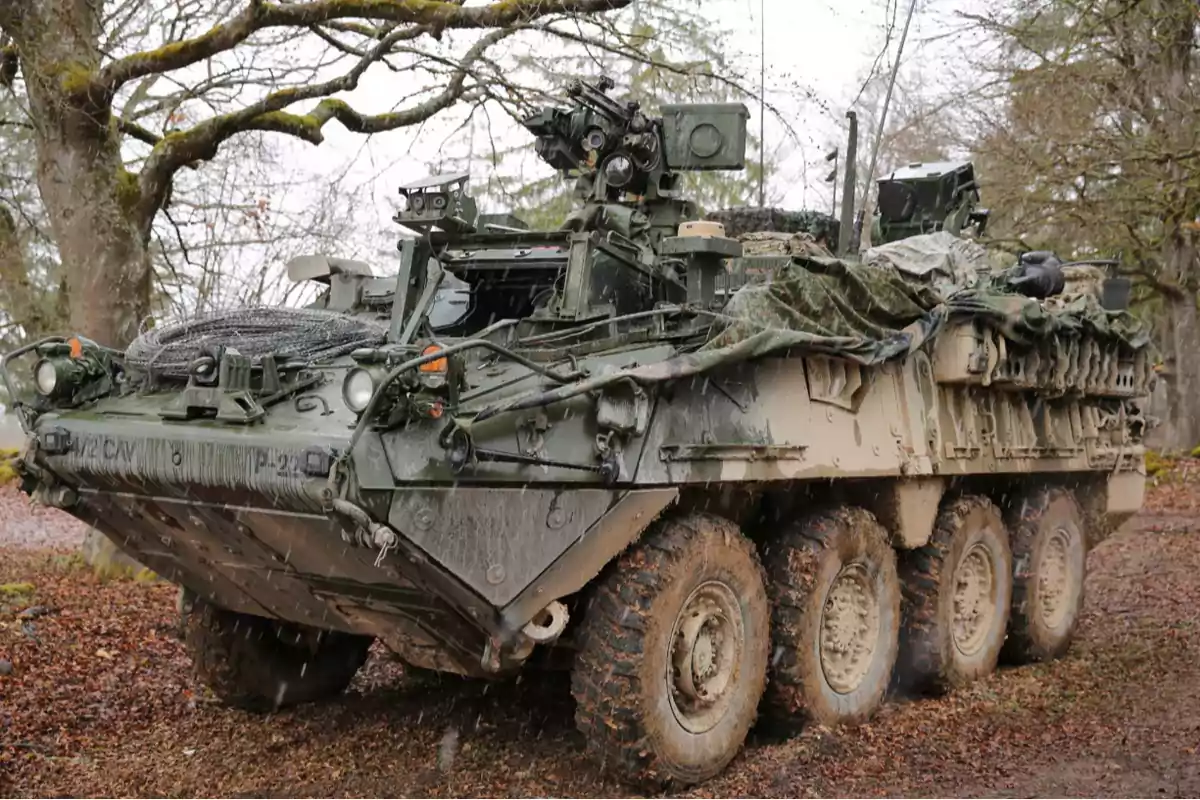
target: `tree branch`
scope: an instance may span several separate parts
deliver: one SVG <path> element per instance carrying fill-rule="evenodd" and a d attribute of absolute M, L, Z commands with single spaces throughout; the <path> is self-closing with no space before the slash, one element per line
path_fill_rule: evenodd
<path fill-rule="evenodd" d="M 134 122 L 118 117 L 117 122 L 118 131 L 125 135 L 149 145 L 153 147 L 157 145 L 161 142 L 161 137 L 140 125 Z"/>
<path fill-rule="evenodd" d="M 465 91 L 461 83 L 442 91 L 436 96 L 414 107 L 400 111 L 377 115 L 363 115 L 343 101 L 331 98 L 323 99 L 310 114 L 298 115 L 281 112 L 261 116 L 252 120 L 246 130 L 258 130 L 285 133 L 315 145 L 323 141 L 322 127 L 332 120 L 336 120 L 353 133 L 374 134 L 419 124 L 461 99 L 469 99 L 473 93 Z"/>
<path fill-rule="evenodd" d="M 386 54 L 398 40 L 406 37 L 409 29 L 400 29 L 387 36 L 368 52 L 344 75 L 319 84 L 278 90 L 244 109 L 209 119 L 184 132 L 173 133 L 156 143 L 139 177 L 140 201 L 138 205 L 139 223 L 147 230 L 161 204 L 175 172 L 184 165 L 212 159 L 222 143 L 238 133 L 254 130 L 284 133 L 314 144 L 323 141 L 322 127 L 335 118 L 352 132 L 372 134 L 420 123 L 451 105 L 464 95 L 471 67 L 493 44 L 521 29 L 510 27 L 494 30 L 480 38 L 464 55 L 443 90 L 433 97 L 408 110 L 373 116 L 364 116 L 342 101 L 328 96 L 341 91 L 352 91 L 367 68 Z M 305 115 L 288 113 L 282 110 L 295 102 L 324 97 L 313 111 Z"/>
<path fill-rule="evenodd" d="M 267 28 L 289 26 L 304 27 L 346 18 L 355 18 L 419 26 L 421 33 L 433 33 L 449 28 L 501 28 L 558 13 L 592 13 L 623 8 L 633 0 L 503 0 L 483 6 L 464 7 L 455 3 L 432 0 L 327 0 L 279 5 L 261 0 L 251 0 L 246 8 L 226 24 L 217 26 L 197 37 L 169 44 L 155 50 L 131 55 L 108 64 L 101 70 L 99 84 L 110 96 L 125 83 L 150 74 L 180 69 L 235 47 L 256 32 Z"/>

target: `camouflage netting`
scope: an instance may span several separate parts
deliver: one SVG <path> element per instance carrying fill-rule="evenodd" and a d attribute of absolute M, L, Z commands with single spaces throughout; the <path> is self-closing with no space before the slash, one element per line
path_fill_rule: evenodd
<path fill-rule="evenodd" d="M 776 208 L 760 207 L 739 207 L 710 212 L 704 219 L 720 223 L 725 227 L 726 235 L 732 238 L 740 238 L 751 232 L 767 231 L 785 233 L 807 233 L 817 240 L 823 239 L 831 243 L 836 242 L 839 234 L 840 223 L 834 216 L 815 211 L 788 211 Z"/>
<path fill-rule="evenodd" d="M 839 260 L 823 248 L 789 246 L 791 260 L 768 281 L 744 286 L 733 295 L 723 312 L 726 320 L 701 351 L 716 352 L 748 340 L 756 341 L 756 354 L 794 346 L 832 352 L 867 365 L 888 360 L 920 345 L 950 318 L 970 317 L 982 320 L 1017 345 L 1028 345 L 1057 336 L 1072 337 L 1087 334 L 1137 350 L 1150 346 L 1149 327 L 1126 311 L 1112 312 L 1101 307 L 1097 294 L 1087 290 L 1086 276 L 1073 275 L 1076 292 L 1041 301 L 1018 294 L 1008 282 L 1002 263 L 977 243 L 942 232 L 908 238 L 866 250 L 862 263 Z"/>
<path fill-rule="evenodd" d="M 888 267 L 873 267 L 839 260 L 828 253 L 815 248 L 805 255 L 796 254 L 767 281 L 741 287 L 727 303 L 714 335 L 700 350 L 711 354 L 750 341 L 756 355 L 789 346 L 836 354 L 866 364 L 889 360 L 917 346 L 943 325 L 947 312 L 942 296 L 930 284 Z"/>
<path fill-rule="evenodd" d="M 360 347 L 377 345 L 383 342 L 387 333 L 387 326 L 333 311 L 268 307 L 256 307 L 217 312 L 179 323 L 151 329 L 139 336 L 125 351 L 125 362 L 128 367 L 168 378 L 187 379 L 191 362 L 205 354 L 206 348 L 217 346 L 234 349 L 251 360 L 256 367 L 264 355 L 273 354 L 280 360 L 311 362 L 338 357 Z"/>
<path fill-rule="evenodd" d="M 993 269 L 1008 266 L 1006 262 L 994 260 L 987 250 L 978 243 L 944 232 L 911 237 L 873 247 L 863 253 L 863 263 L 871 267 L 891 268 L 905 275 L 928 281 L 941 292 L 949 294 L 956 290 L 975 287 L 980 279 Z"/>

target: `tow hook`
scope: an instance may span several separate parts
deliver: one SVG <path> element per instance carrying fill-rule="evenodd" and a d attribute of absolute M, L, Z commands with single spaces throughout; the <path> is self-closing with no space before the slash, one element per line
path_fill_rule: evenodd
<path fill-rule="evenodd" d="M 564 630 L 569 618 L 566 606 L 558 600 L 552 602 L 536 615 L 522 630 L 522 634 L 537 644 L 542 644 L 552 642 L 558 638 Z"/>
<path fill-rule="evenodd" d="M 561 636 L 569 619 L 568 610 L 562 602 L 556 600 L 549 604 L 535 615 L 520 631 L 513 649 L 513 657 L 521 661 L 529 656 L 536 645 L 553 643 Z"/>

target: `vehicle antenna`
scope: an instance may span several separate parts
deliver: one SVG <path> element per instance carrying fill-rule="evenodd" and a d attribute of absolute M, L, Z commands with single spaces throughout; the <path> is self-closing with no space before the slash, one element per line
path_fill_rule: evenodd
<path fill-rule="evenodd" d="M 863 208 L 866 209 L 869 200 L 870 190 L 874 178 L 880 144 L 895 83 L 897 78 L 903 50 L 911 21 L 915 11 L 917 0 L 911 0 L 905 23 L 899 43 L 880 117 L 875 133 L 867 175 L 867 181 L 864 196 Z"/>
<path fill-rule="evenodd" d="M 765 0 L 760 0 L 760 133 L 759 152 L 760 168 L 758 194 L 758 207 L 765 207 L 765 17 Z"/>

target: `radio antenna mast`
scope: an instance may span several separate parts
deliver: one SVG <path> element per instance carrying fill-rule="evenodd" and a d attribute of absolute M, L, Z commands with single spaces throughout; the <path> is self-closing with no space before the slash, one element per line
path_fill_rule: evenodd
<path fill-rule="evenodd" d="M 760 0 L 760 131 L 759 154 L 760 168 L 758 192 L 758 207 L 765 207 L 765 57 L 765 0 Z"/>
<path fill-rule="evenodd" d="M 878 154 L 885 125 L 887 114 L 897 77 L 903 51 L 910 25 L 916 6 L 917 0 L 911 0 L 905 23 L 899 43 L 880 117 L 875 133 L 867 175 L 867 180 L 863 204 L 864 212 L 867 208 L 872 184 L 874 180 Z"/>

